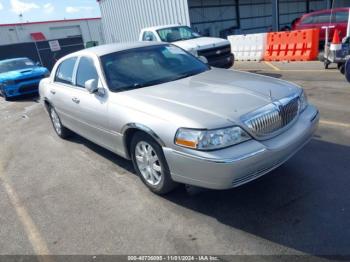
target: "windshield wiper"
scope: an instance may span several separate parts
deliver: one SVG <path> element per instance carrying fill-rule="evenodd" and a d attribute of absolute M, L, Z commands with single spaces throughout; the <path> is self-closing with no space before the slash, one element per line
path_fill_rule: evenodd
<path fill-rule="evenodd" d="M 120 87 L 119 86 L 118 91 L 124 91 L 128 90 L 141 88 L 147 86 L 144 84 L 134 83 L 134 84 L 127 86 Z"/>
<path fill-rule="evenodd" d="M 178 76 L 171 81 L 174 81 L 190 77 L 198 74 L 198 72 L 193 72 L 191 73 L 185 73 Z"/>

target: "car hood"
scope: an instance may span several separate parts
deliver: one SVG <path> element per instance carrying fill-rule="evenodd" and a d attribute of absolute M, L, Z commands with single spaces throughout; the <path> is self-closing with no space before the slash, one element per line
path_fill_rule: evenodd
<path fill-rule="evenodd" d="M 33 67 L 31 68 L 23 69 L 19 70 L 11 71 L 3 73 L 0 73 L 0 81 L 13 80 L 17 80 L 29 77 L 32 77 L 44 75 L 49 71 L 46 68 L 42 67 Z"/>
<path fill-rule="evenodd" d="M 155 116 L 173 121 L 179 120 L 179 125 L 185 127 L 184 124 L 192 125 L 186 127 L 203 128 L 213 128 L 220 127 L 234 123 L 239 124 L 241 116 L 266 105 L 272 102 L 270 95 L 271 94 L 274 101 L 300 92 L 300 88 L 291 83 L 273 78 L 249 73 L 222 69 L 212 69 L 212 70 L 187 78 L 150 87 L 143 88 L 120 93 L 125 98 L 117 100 L 124 102 L 128 106 Z"/>
<path fill-rule="evenodd" d="M 231 44 L 229 42 L 229 41 L 224 39 L 211 37 L 200 37 L 198 38 L 174 42 L 172 44 L 176 45 L 186 50 L 196 49 L 197 50 L 201 50 L 222 46 Z"/>

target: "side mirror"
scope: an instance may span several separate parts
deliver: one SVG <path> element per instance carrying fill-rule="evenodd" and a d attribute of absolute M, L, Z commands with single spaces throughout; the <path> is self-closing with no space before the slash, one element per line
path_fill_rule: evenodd
<path fill-rule="evenodd" d="M 37 66 L 41 66 L 41 63 L 40 62 L 36 62 L 35 65 Z"/>
<path fill-rule="evenodd" d="M 85 82 L 85 88 L 88 92 L 92 94 L 92 93 L 96 93 L 98 90 L 98 83 L 96 79 L 91 79 Z"/>
<path fill-rule="evenodd" d="M 152 41 L 152 38 L 150 36 L 146 36 L 145 41 Z"/>
<path fill-rule="evenodd" d="M 198 59 L 203 62 L 203 63 L 208 64 L 208 62 L 207 58 L 203 56 L 199 56 Z"/>

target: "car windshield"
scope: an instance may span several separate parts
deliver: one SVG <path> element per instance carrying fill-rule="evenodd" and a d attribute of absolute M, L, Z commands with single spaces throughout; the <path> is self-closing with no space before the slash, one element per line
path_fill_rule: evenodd
<path fill-rule="evenodd" d="M 30 68 L 31 68 L 35 65 L 33 61 L 27 58 L 22 58 L 24 59 L 19 59 L 3 61 L 1 62 L 0 60 L 0 73 L 2 73 L 19 70 Z"/>
<path fill-rule="evenodd" d="M 109 88 L 112 92 L 116 92 L 130 90 L 177 80 L 201 73 L 210 69 L 208 66 L 190 54 L 179 48 L 171 45 L 157 45 L 133 49 L 109 54 L 101 57 L 101 61 Z"/>
<path fill-rule="evenodd" d="M 177 26 L 179 27 L 175 27 L 165 28 L 157 30 L 157 32 L 159 36 L 163 42 L 169 42 L 169 43 L 183 40 L 187 40 L 196 38 L 200 37 L 200 35 L 192 30 L 190 27 L 186 26 Z"/>

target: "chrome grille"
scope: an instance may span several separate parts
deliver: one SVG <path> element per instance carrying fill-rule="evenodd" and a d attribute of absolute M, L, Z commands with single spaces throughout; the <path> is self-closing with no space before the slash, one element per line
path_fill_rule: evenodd
<path fill-rule="evenodd" d="M 294 97 L 290 98 L 285 98 L 281 100 L 268 105 L 256 111 L 244 116 L 243 121 L 246 125 L 252 132 L 255 136 L 262 138 L 276 134 L 280 130 L 287 126 L 295 120 L 298 115 L 299 111 L 299 97 Z"/>

